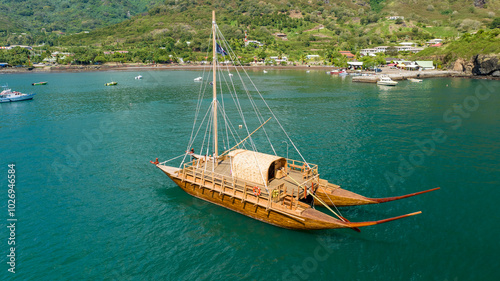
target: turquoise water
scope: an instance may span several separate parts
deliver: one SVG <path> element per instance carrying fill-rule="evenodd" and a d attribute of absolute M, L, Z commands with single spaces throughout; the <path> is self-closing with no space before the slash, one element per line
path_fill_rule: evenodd
<path fill-rule="evenodd" d="M 421 215 L 385 224 L 363 228 L 361 234 L 351 230 L 293 231 L 268 225 L 188 196 L 148 161 L 158 157 L 161 161 L 182 154 L 189 138 L 199 85 L 192 80 L 202 74 L 197 71 L 180 71 L 2 74 L 0 81 L 21 92 L 37 91 L 34 101 L 0 104 L 0 171 L 2 175 L 0 232 L 1 276 L 14 280 L 426 280 L 497 280 L 500 225 L 497 205 L 500 193 L 500 81 L 431 78 L 421 83 L 402 82 L 395 88 L 382 88 L 372 84 L 353 84 L 347 79 L 329 76 L 320 71 L 270 71 L 266 75 L 259 71 L 250 73 L 264 96 L 308 161 L 319 164 L 322 177 L 360 194 L 373 197 L 395 196 L 440 186 L 441 190 L 409 199 L 378 205 L 341 208 L 341 212 L 352 221 L 375 220 L 421 210 Z M 16 274 L 8 273 L 7 178 L 9 163 L 16 163 Z M 271 134 L 280 155 L 286 154 L 284 139 Z M 48 85 L 33 87 L 31 82 L 48 81 Z M 110 80 L 119 82 L 116 87 L 104 87 Z M 132 79 L 139 74 L 144 75 L 143 81 Z"/>

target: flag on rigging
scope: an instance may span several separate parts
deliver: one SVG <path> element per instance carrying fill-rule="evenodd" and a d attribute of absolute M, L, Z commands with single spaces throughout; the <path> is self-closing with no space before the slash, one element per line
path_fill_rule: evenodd
<path fill-rule="evenodd" d="M 216 51 L 219 55 L 220 54 L 224 56 L 228 54 L 227 53 L 217 42 L 216 44 Z"/>

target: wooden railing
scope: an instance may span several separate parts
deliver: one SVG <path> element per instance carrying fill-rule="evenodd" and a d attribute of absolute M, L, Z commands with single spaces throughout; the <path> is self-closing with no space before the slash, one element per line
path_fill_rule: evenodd
<path fill-rule="evenodd" d="M 305 164 L 305 162 L 300 161 L 291 159 L 287 159 L 287 168 L 303 172 L 311 171 L 314 174 L 318 174 L 318 165 L 314 164 L 308 163 L 309 167 Z"/>
<path fill-rule="evenodd" d="M 256 206 L 262 200 L 267 201 L 266 208 L 267 210 L 271 209 L 273 204 L 279 204 L 288 208 L 292 209 L 292 206 L 297 207 L 300 198 L 304 197 L 304 186 L 308 184 L 314 180 L 319 178 L 317 174 L 317 165 L 313 165 L 309 164 L 311 168 L 305 168 L 311 171 L 316 171 L 315 175 L 300 183 L 298 190 L 292 190 L 292 194 L 288 193 L 283 183 L 274 188 L 266 190 L 264 185 L 240 179 L 225 176 L 207 169 L 195 167 L 197 161 L 185 163 L 181 173 L 181 180 L 186 182 L 187 176 L 191 176 L 194 184 L 199 184 L 220 194 L 224 193 L 235 198 L 237 192 L 242 193 L 242 202 L 247 201 L 249 195 L 254 197 Z M 287 165 L 292 169 L 303 171 L 305 166 L 302 161 L 290 160 Z M 291 201 L 289 205 L 285 205 L 285 198 L 290 197 Z M 260 194 L 254 194 L 254 187 L 260 188 Z M 273 198 L 272 195 L 277 190 L 278 194 L 277 198 Z M 207 181 L 212 184 L 207 186 Z M 217 185 L 221 188 L 216 189 Z"/>

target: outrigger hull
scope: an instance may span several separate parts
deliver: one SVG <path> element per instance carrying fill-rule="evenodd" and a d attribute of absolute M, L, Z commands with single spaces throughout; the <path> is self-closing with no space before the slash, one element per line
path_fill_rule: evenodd
<path fill-rule="evenodd" d="M 202 183 L 201 181 L 188 176 L 183 178 L 180 173 L 182 170 L 172 167 L 160 165 L 155 165 L 159 168 L 175 183 L 188 194 L 195 197 L 203 200 L 223 207 L 249 217 L 269 224 L 284 228 L 296 230 L 315 230 L 345 228 L 351 228 L 356 230 L 360 227 L 378 224 L 418 214 L 419 212 L 379 221 L 363 222 L 345 222 L 334 218 L 326 214 L 311 208 L 308 206 L 298 212 L 281 208 L 268 208 L 265 201 L 257 199 L 257 196 L 250 194 L 243 200 L 230 192 L 224 191 L 222 187 L 216 183 L 214 187 L 211 182 Z"/>
<path fill-rule="evenodd" d="M 401 196 L 382 198 L 369 198 L 344 189 L 340 188 L 340 186 L 329 183 L 325 186 L 321 185 L 316 191 L 316 196 L 328 205 L 332 207 L 335 206 L 354 206 L 363 205 L 376 204 L 398 200 L 441 189 L 439 187 L 427 190 L 409 194 Z M 315 199 L 315 204 L 322 204 L 317 200 Z"/>

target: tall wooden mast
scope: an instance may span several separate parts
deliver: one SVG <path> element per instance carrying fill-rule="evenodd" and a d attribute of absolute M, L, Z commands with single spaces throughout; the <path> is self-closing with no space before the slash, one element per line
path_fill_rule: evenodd
<path fill-rule="evenodd" d="M 217 159 L 218 155 L 218 144 L 217 121 L 217 107 L 216 84 L 216 67 L 217 59 L 216 32 L 215 11 L 212 11 L 212 18 L 213 18 L 212 22 L 213 28 L 212 26 L 213 36 L 213 90 L 213 119 L 214 141 L 214 159 Z"/>

